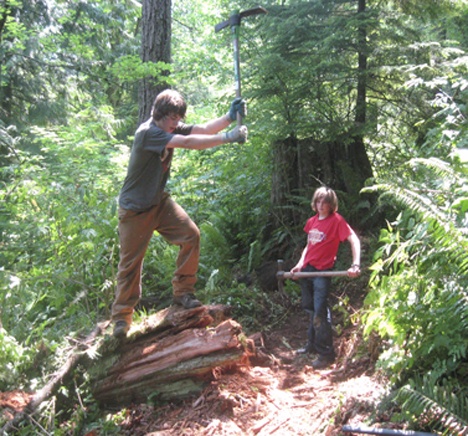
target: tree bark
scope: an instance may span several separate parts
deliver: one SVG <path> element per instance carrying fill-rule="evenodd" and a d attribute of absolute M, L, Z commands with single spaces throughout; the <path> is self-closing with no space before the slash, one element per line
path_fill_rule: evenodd
<path fill-rule="evenodd" d="M 180 399 L 200 391 L 211 378 L 215 368 L 230 367 L 245 361 L 247 350 L 244 345 L 241 326 L 231 319 L 227 319 L 226 306 L 203 306 L 195 309 L 188 310 L 172 307 L 162 311 L 146 319 L 143 326 L 134 331 L 130 331 L 127 339 L 122 344 L 111 337 L 99 350 L 100 360 L 90 368 L 94 396 L 99 403 L 108 406 L 120 406 L 147 401 L 155 398 L 159 400 Z"/>
<path fill-rule="evenodd" d="M 363 197 L 360 193 L 367 179 L 373 176 L 372 166 L 367 154 L 364 140 L 367 106 L 367 59 L 368 55 L 367 38 L 367 31 L 365 22 L 366 0 L 357 0 L 357 14 L 360 19 L 356 30 L 357 48 L 356 91 L 354 126 L 333 141 L 320 143 L 310 137 L 299 140 L 292 135 L 284 140 L 274 144 L 274 155 L 275 159 L 272 183 L 273 228 L 284 227 L 297 227 L 304 223 L 311 213 L 310 209 L 303 207 L 303 198 L 311 198 L 315 189 L 322 185 L 326 185 L 337 191 L 343 210 L 355 208 L 355 212 L 346 216 L 350 224 L 357 226 L 363 222 L 362 215 L 363 210 L 355 207 L 359 204 L 364 205 L 364 199 L 370 204 L 373 200 L 370 196 Z M 284 252 L 279 256 L 285 256 Z"/>
<path fill-rule="evenodd" d="M 164 62 L 168 64 L 171 62 L 171 0 L 144 0 L 142 6 L 142 27 L 141 58 L 143 62 Z M 139 124 L 147 120 L 151 114 L 151 110 L 156 94 L 169 87 L 163 77 L 156 78 L 152 77 L 147 77 L 141 81 L 139 88 Z"/>
<path fill-rule="evenodd" d="M 357 126 L 362 126 L 366 121 L 366 114 L 367 104 L 366 100 L 367 80 L 367 30 L 364 23 L 360 22 L 358 29 L 358 80 L 357 89 L 356 112 L 355 118 Z M 364 21 L 366 9 L 366 0 L 358 0 L 358 16 Z"/>
<path fill-rule="evenodd" d="M 0 434 L 13 430 L 24 420 L 35 413 L 42 402 L 53 396 L 71 375 L 79 363 L 87 370 L 91 381 L 92 392 L 99 403 L 106 406 L 127 406 L 132 403 L 145 402 L 152 400 L 182 399 L 190 395 L 200 392 L 213 377 L 213 373 L 220 368 L 229 368 L 246 363 L 254 348 L 253 341 L 244 337 L 241 326 L 230 318 L 230 307 L 218 305 L 185 310 L 174 305 L 146 318 L 139 324 L 132 327 L 126 339 L 121 341 L 108 334 L 102 335 L 109 325 L 110 321 L 99 324 L 70 354 L 66 362 L 42 389 L 36 393 L 22 411 L 18 413 L 0 429 Z"/>

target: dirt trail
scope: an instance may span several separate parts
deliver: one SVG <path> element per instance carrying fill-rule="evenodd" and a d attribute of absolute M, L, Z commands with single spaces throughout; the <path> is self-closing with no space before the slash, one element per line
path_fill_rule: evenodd
<path fill-rule="evenodd" d="M 127 435 L 179 435 L 228 436 L 239 435 L 295 435 L 323 435 L 330 436 L 352 434 L 340 432 L 343 424 L 351 425 L 370 424 L 369 418 L 374 415 L 379 401 L 385 395 L 385 384 L 375 376 L 370 356 L 363 348 L 356 328 L 350 328 L 336 339 L 337 362 L 327 370 L 315 371 L 311 366 L 313 356 L 297 356 L 294 350 L 301 346 L 306 331 L 307 319 L 301 312 L 294 315 L 294 324 L 272 333 L 257 335 L 258 356 L 251 359 L 251 365 L 229 372 L 215 374 L 215 380 L 197 397 L 179 404 L 167 404 L 159 407 L 144 405 L 132 408 L 122 425 Z"/>
<path fill-rule="evenodd" d="M 316 371 L 311 366 L 313 356 L 296 355 L 295 350 L 304 345 L 308 321 L 306 314 L 298 308 L 290 317 L 290 321 L 276 331 L 258 333 L 252 337 L 256 345 L 256 355 L 251 357 L 244 367 L 213 373 L 214 379 L 200 395 L 182 402 L 151 405 L 145 404 L 128 406 L 121 424 L 121 436 L 191 436 L 264 436 L 268 435 L 295 436 L 324 436 L 353 435 L 340 431 L 343 425 L 369 425 L 379 421 L 385 428 L 398 428 L 389 422 L 391 412 L 377 412 L 377 406 L 386 393 L 387 382 L 378 378 L 374 370 L 374 354 L 367 344 L 363 345 L 357 325 L 347 328 L 339 337 L 335 337 L 336 363 L 326 370 Z M 17 392 L 0 395 L 0 409 L 10 414 L 23 408 L 30 396 Z M 88 435 L 99 435 L 99 429 L 93 431 Z"/>

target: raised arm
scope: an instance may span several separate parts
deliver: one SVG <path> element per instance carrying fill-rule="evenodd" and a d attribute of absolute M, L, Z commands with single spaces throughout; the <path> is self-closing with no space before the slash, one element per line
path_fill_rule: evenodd
<path fill-rule="evenodd" d="M 247 111 L 246 102 L 241 98 L 237 98 L 232 101 L 229 112 L 225 115 L 210 121 L 202 125 L 195 125 L 192 130 L 192 134 L 208 134 L 210 135 L 218 133 L 223 130 L 227 128 L 231 123 L 237 119 L 237 113 L 240 113 L 242 117 L 246 117 Z"/>
<path fill-rule="evenodd" d="M 208 149 L 223 144 L 237 142 L 245 142 L 247 139 L 247 126 L 236 126 L 232 131 L 219 134 L 204 134 L 174 135 L 167 145 L 168 148 L 182 148 L 199 150 Z"/>
<path fill-rule="evenodd" d="M 201 134 L 212 135 L 218 133 L 223 130 L 227 128 L 232 122 L 228 115 L 223 116 L 218 118 L 210 121 L 202 125 L 195 125 L 192 130 L 192 134 Z"/>

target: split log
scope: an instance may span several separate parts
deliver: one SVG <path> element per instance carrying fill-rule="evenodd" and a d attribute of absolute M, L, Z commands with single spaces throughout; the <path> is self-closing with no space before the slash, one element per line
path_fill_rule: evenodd
<path fill-rule="evenodd" d="M 138 326 L 130 330 L 127 338 L 121 342 L 109 336 L 98 351 L 102 355 L 90 370 L 93 387 L 93 395 L 100 404 L 108 406 L 120 406 L 156 400 L 181 399 L 201 391 L 212 378 L 213 371 L 217 368 L 230 367 L 245 361 L 247 350 L 241 326 L 230 318 L 227 306 L 204 306 L 189 310 L 172 306 L 147 318 Z"/>
<path fill-rule="evenodd" d="M 92 333 L 82 341 L 71 352 L 66 362 L 43 388 L 34 395 L 24 409 L 20 411 L 0 429 L 0 435 L 13 430 L 37 411 L 41 403 L 52 396 L 80 362 L 87 368 L 91 379 L 95 397 L 102 405 L 119 406 L 127 406 L 133 402 L 145 402 L 152 400 L 180 399 L 200 392 L 211 379 L 215 370 L 245 363 L 248 352 L 247 346 L 252 349 L 253 343 L 243 337 L 241 326 L 230 318 L 230 309 L 226 306 L 204 306 L 189 310 L 173 306 L 148 317 L 131 329 L 126 339 L 119 341 L 108 334 L 102 335 L 111 323 L 108 321 L 98 324 Z"/>

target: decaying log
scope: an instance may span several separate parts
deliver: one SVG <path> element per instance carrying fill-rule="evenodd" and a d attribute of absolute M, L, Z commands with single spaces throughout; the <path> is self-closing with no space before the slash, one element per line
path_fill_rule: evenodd
<path fill-rule="evenodd" d="M 24 420 L 37 411 L 41 403 L 52 396 L 80 362 L 87 367 L 92 383 L 94 396 L 102 405 L 129 405 L 133 402 L 146 402 L 150 400 L 178 399 L 200 392 L 211 378 L 215 369 L 244 363 L 248 352 L 246 347 L 251 341 L 244 339 L 241 326 L 230 318 L 229 307 L 219 306 L 204 306 L 189 310 L 174 306 L 168 308 L 146 318 L 141 322 L 132 327 L 126 339 L 119 341 L 110 334 L 102 335 L 111 322 L 107 321 L 97 325 L 93 332 L 73 349 L 66 362 L 43 388 L 35 394 L 25 408 L 17 414 L 0 429 L 0 434 L 4 434 L 15 429 Z"/>
<path fill-rule="evenodd" d="M 212 377 L 212 373 L 215 368 L 232 366 L 240 363 L 245 359 L 246 351 L 241 326 L 230 318 L 226 306 L 204 306 L 186 311 L 177 307 L 171 307 L 146 318 L 140 325 L 130 331 L 127 338 L 120 342 L 109 336 L 98 351 L 102 355 L 90 370 L 93 383 L 93 396 L 102 404 L 108 406 L 118 406 L 154 400 L 180 399 L 200 391 Z"/>

